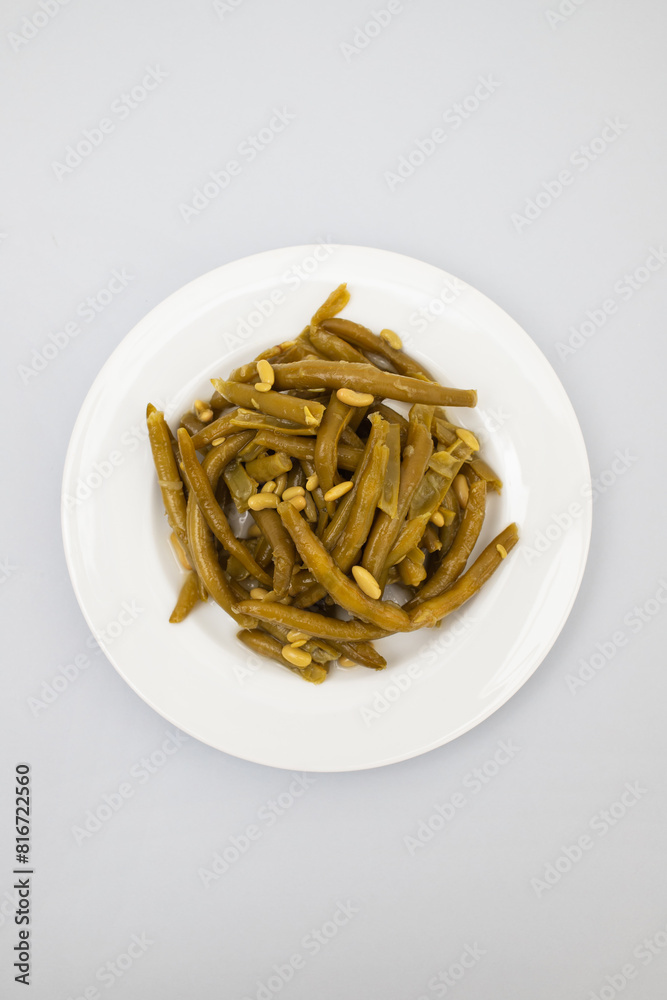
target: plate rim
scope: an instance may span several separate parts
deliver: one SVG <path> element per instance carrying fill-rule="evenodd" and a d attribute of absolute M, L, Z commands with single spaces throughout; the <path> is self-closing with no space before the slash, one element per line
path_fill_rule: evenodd
<path fill-rule="evenodd" d="M 67 487 L 75 480 L 75 452 L 86 425 L 86 420 L 107 370 L 111 368 L 120 353 L 131 350 L 163 312 L 169 311 L 174 302 L 196 286 L 202 286 L 219 272 L 285 253 L 308 255 L 323 244 L 323 243 L 282 246 L 237 258 L 212 268 L 176 289 L 146 312 L 122 338 L 97 372 L 84 397 L 72 427 L 63 465 L 61 481 L 61 535 L 69 578 L 80 610 L 96 641 L 113 667 L 123 680 L 160 717 L 190 736 L 220 752 L 257 764 L 283 770 L 305 770 L 317 773 L 345 773 L 387 766 L 428 753 L 458 738 L 482 723 L 507 703 L 533 675 L 549 654 L 566 624 L 578 595 L 587 565 L 592 533 L 593 506 L 590 490 L 583 495 L 583 514 L 578 520 L 583 530 L 575 580 L 554 632 L 545 642 L 535 663 L 508 686 L 503 688 L 497 698 L 481 708 L 480 713 L 440 739 L 419 747 L 374 761 L 326 767 L 278 764 L 262 755 L 225 750 L 178 721 L 152 701 L 122 670 L 105 640 L 99 640 L 97 627 L 88 611 L 74 562 L 73 539 L 76 523 L 66 508 Z M 568 433 L 575 434 L 585 476 L 584 485 L 591 484 L 590 464 L 584 435 L 573 404 L 557 372 L 542 350 L 516 319 L 479 289 L 436 264 L 396 251 L 362 245 L 332 243 L 327 245 L 339 251 L 351 250 L 429 268 L 443 277 L 458 281 L 488 308 L 502 315 L 504 322 L 510 322 L 523 344 L 548 371 L 571 425 Z M 309 283 L 307 279 L 302 282 L 301 289 Z"/>

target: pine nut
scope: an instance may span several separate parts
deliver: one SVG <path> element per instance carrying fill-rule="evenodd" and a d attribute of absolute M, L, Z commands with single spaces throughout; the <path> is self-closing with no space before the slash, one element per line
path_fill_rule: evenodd
<path fill-rule="evenodd" d="M 352 573 L 358 586 L 368 596 L 374 599 L 380 598 L 382 592 L 376 580 L 368 570 L 359 565 L 352 566 Z"/>
<path fill-rule="evenodd" d="M 458 437 L 473 451 L 479 451 L 480 447 L 480 443 L 474 434 L 465 428 L 457 427 L 455 429 Z"/>
<path fill-rule="evenodd" d="M 339 665 L 346 668 L 359 666 L 357 663 L 346 656 L 339 656 L 338 661 Z"/>
<path fill-rule="evenodd" d="M 499 553 L 501 557 L 501 559 L 505 559 L 506 558 L 508 553 L 507 552 L 505 548 L 499 542 L 496 546 L 496 548 Z"/>
<path fill-rule="evenodd" d="M 297 495 L 292 497 L 288 502 L 298 511 L 304 510 L 306 506 L 306 501 L 305 496 L 301 495 Z"/>
<path fill-rule="evenodd" d="M 337 390 L 336 395 L 340 402 L 355 407 L 366 407 L 371 405 L 374 400 L 374 396 L 369 393 L 363 393 L 347 388 L 341 388 Z"/>
<path fill-rule="evenodd" d="M 268 508 L 276 508 L 278 505 L 278 498 L 275 493 L 261 493 L 251 495 L 248 499 L 248 505 L 251 510 L 262 510 Z"/>
<path fill-rule="evenodd" d="M 213 412 L 210 408 L 206 408 L 198 413 L 198 418 L 204 423 L 210 422 L 213 417 Z"/>
<path fill-rule="evenodd" d="M 292 630 L 288 632 L 287 637 L 288 642 L 292 644 L 300 641 L 301 640 L 307 641 L 310 638 L 307 634 L 297 630 Z"/>
<path fill-rule="evenodd" d="M 257 362 L 257 371 L 262 383 L 272 386 L 275 379 L 275 374 L 272 366 L 265 358 Z"/>
<path fill-rule="evenodd" d="M 302 639 L 291 642 L 290 645 L 293 648 L 299 648 L 306 644 L 305 643 L 309 641 L 309 637 Z"/>
<path fill-rule="evenodd" d="M 467 506 L 469 491 L 467 480 L 463 474 L 458 474 L 453 481 L 452 487 L 459 503 L 463 510 Z"/>
<path fill-rule="evenodd" d="M 265 588 L 257 587 L 250 590 L 250 595 L 251 599 L 256 600 L 263 600 L 267 596 L 269 592 Z"/>
<path fill-rule="evenodd" d="M 445 523 L 444 517 L 440 511 L 435 511 L 429 518 L 430 522 L 434 524 L 438 527 L 443 527 Z"/>
<path fill-rule="evenodd" d="M 344 481 L 336 485 L 327 491 L 324 495 L 324 500 L 328 502 L 336 500 L 344 495 L 352 489 L 354 484 L 351 480 Z"/>
<path fill-rule="evenodd" d="M 403 346 L 401 339 L 396 332 L 389 329 L 382 329 L 379 336 L 392 348 L 395 350 L 401 350 Z"/>
<path fill-rule="evenodd" d="M 264 493 L 274 493 L 276 489 L 276 482 L 272 480 L 268 480 L 262 487 L 261 492 Z"/>
<path fill-rule="evenodd" d="M 310 492 L 314 491 L 319 485 L 319 478 L 317 474 L 315 474 L 307 478 L 306 485 L 306 490 Z"/>
<path fill-rule="evenodd" d="M 284 490 L 282 497 L 283 501 L 288 501 L 295 497 L 300 496 L 304 496 L 305 492 L 304 488 L 300 486 L 293 486 L 295 487 L 290 487 Z"/>
<path fill-rule="evenodd" d="M 290 645 L 285 645 L 282 649 L 282 655 L 284 659 L 295 666 L 302 668 L 308 666 L 312 661 L 311 654 L 300 648 L 296 648 Z"/>
<path fill-rule="evenodd" d="M 259 382 L 254 384 L 255 390 L 261 392 L 267 392 L 272 389 L 272 385 L 267 382 Z"/>
<path fill-rule="evenodd" d="M 224 437 L 219 437 L 221 438 L 217 438 L 212 441 L 212 446 L 216 447 L 224 443 L 225 439 Z"/>

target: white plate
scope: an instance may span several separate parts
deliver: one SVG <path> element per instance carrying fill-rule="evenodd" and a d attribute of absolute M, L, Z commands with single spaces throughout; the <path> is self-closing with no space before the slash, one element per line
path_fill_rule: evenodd
<path fill-rule="evenodd" d="M 540 664 L 562 629 L 580 585 L 588 549 L 591 523 L 590 476 L 584 443 L 573 409 L 554 371 L 534 343 L 511 318 L 479 292 L 433 266 L 387 251 L 349 246 L 306 246 L 270 251 L 223 266 L 188 284 L 154 309 L 120 344 L 96 379 L 82 407 L 72 435 L 64 470 L 62 527 L 69 570 L 81 609 L 110 661 L 133 689 L 162 716 L 205 743 L 242 758 L 287 769 L 338 771 L 367 768 L 406 759 L 441 745 L 477 725 L 510 698 Z M 377 644 L 389 662 L 386 671 L 336 668 L 322 686 L 312 686 L 273 662 L 261 662 L 235 639 L 236 625 L 211 601 L 179 625 L 167 622 L 179 587 L 180 572 L 172 554 L 145 430 L 145 408 L 149 399 L 163 409 L 172 423 L 197 398 L 210 394 L 209 377 L 225 374 L 269 345 L 296 335 L 335 285 L 347 280 L 353 297 L 344 314 L 377 330 L 387 326 L 399 331 L 407 348 L 446 384 L 478 390 L 480 407 L 452 412 L 480 437 L 483 454 L 505 481 L 502 497 L 492 496 L 479 549 L 510 521 L 518 522 L 522 540 L 481 593 L 436 629 L 392 637 Z"/>

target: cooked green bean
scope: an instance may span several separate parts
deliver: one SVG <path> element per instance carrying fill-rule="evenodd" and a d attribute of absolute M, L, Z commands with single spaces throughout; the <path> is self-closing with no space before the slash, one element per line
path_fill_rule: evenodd
<path fill-rule="evenodd" d="M 153 408 L 147 413 L 147 423 L 149 439 L 163 502 L 169 525 L 183 546 L 187 549 L 186 516 L 186 503 L 183 484 L 171 444 L 170 433 L 162 412 Z"/>
<path fill-rule="evenodd" d="M 233 609 L 236 600 L 229 583 L 218 561 L 213 535 L 194 496 L 188 498 L 187 513 L 188 534 L 194 566 L 206 589 L 216 603 L 235 619 L 237 623 L 243 627 L 253 627 L 253 619 L 242 613 L 236 613 Z"/>
<path fill-rule="evenodd" d="M 363 354 L 350 344 L 341 338 L 319 327 L 312 327 L 310 331 L 310 340 L 320 353 L 329 360 L 352 362 L 367 364 L 368 360 Z"/>
<path fill-rule="evenodd" d="M 451 511 L 453 515 L 450 521 L 440 528 L 439 535 L 442 547 L 441 554 L 443 558 L 449 552 L 459 528 L 463 513 L 453 490 L 449 490 L 446 495 L 441 505 L 442 511 Z"/>
<path fill-rule="evenodd" d="M 296 560 L 296 550 L 290 536 L 284 527 L 280 518 L 274 509 L 252 510 L 252 516 L 266 539 L 271 549 L 274 566 L 272 588 L 275 592 L 278 599 L 282 599 L 288 595 L 293 570 Z"/>
<path fill-rule="evenodd" d="M 490 577 L 518 541 L 518 530 L 516 524 L 511 524 L 500 533 L 483 551 L 468 570 L 453 584 L 441 594 L 426 601 L 412 610 L 410 616 L 414 628 L 435 626 L 443 617 L 455 610 L 472 597 Z"/>
<path fill-rule="evenodd" d="M 282 451 L 294 458 L 303 459 L 314 462 L 315 446 L 314 439 L 299 437 L 290 437 L 266 430 L 257 432 L 256 443 L 275 451 Z M 338 448 L 338 462 L 340 468 L 350 471 L 356 468 L 363 453 L 360 449 L 356 449 L 341 444 Z"/>
<path fill-rule="evenodd" d="M 314 462 L 320 485 L 325 493 L 341 479 L 337 472 L 338 464 L 338 446 L 341 433 L 351 418 L 354 408 L 340 401 L 334 391 L 327 405 L 317 433 L 314 455 Z M 328 511 L 330 517 L 334 513 L 333 508 Z"/>
<path fill-rule="evenodd" d="M 388 342 L 365 327 L 345 319 L 338 318 L 324 320 L 321 325 L 326 331 L 335 334 L 360 348 L 364 351 L 374 353 L 383 357 L 392 364 L 396 372 L 409 376 L 414 376 L 433 382 L 434 378 L 423 366 L 402 351 L 391 347 Z"/>
<path fill-rule="evenodd" d="M 376 401 L 370 408 L 370 412 L 378 412 L 391 424 L 397 424 L 400 429 L 400 448 L 403 449 L 407 442 L 408 425 L 408 420 L 392 408 L 383 403 Z"/>
<path fill-rule="evenodd" d="M 298 424 L 293 421 L 280 418 L 261 413 L 256 410 L 247 410 L 243 408 L 236 408 L 229 415 L 229 424 L 237 430 L 242 428 L 262 430 L 267 429 L 285 434 L 305 436 L 314 435 L 316 431 L 316 427 L 308 427 Z"/>
<path fill-rule="evenodd" d="M 463 571 L 478 538 L 483 524 L 485 514 L 486 480 L 478 479 L 470 485 L 468 502 L 460 526 L 450 550 L 443 558 L 437 570 L 423 585 L 412 600 L 405 606 L 407 610 L 432 598 L 437 596 L 453 584 Z"/>
<path fill-rule="evenodd" d="M 188 571 L 185 576 L 176 604 L 169 619 L 169 623 L 179 623 L 185 619 L 198 602 L 200 598 L 198 577 L 196 573 L 192 571 Z"/>
<path fill-rule="evenodd" d="M 278 452 L 272 455 L 267 455 L 245 463 L 245 468 L 248 475 L 259 483 L 264 483 L 276 479 L 280 474 L 291 471 L 293 463 L 287 454 L 283 452 Z"/>
<path fill-rule="evenodd" d="M 386 442 L 388 450 L 388 456 L 384 481 L 378 504 L 379 509 L 385 513 L 389 518 L 396 518 L 398 511 L 398 503 L 401 472 L 401 460 L 400 429 L 398 425 L 393 423 L 388 426 Z"/>
<path fill-rule="evenodd" d="M 274 387 L 279 390 L 294 388 L 313 388 L 322 387 L 331 389 L 348 388 L 361 392 L 407 402 L 431 405 L 475 406 L 477 402 L 476 390 L 463 390 L 445 387 L 438 384 L 418 379 L 386 372 L 370 364 L 365 365 L 324 360 L 305 360 L 295 363 L 274 365 L 275 380 Z"/>
<path fill-rule="evenodd" d="M 327 675 L 327 669 L 323 664 L 311 663 L 305 667 L 297 667 L 287 661 L 282 654 L 283 645 L 267 633 L 254 628 L 237 633 L 237 638 L 254 652 L 267 658 L 274 660 L 311 683 L 318 684 L 323 682 Z"/>
<path fill-rule="evenodd" d="M 310 327 L 318 327 L 324 321 L 336 316 L 348 303 L 350 299 L 350 295 L 346 283 L 342 283 L 332 292 L 321 306 L 316 311 L 311 318 Z"/>
<path fill-rule="evenodd" d="M 236 411 L 229 411 L 224 413 L 219 417 L 205 426 L 192 437 L 192 441 L 193 445 L 196 450 L 201 450 L 211 444 L 213 440 L 234 434 L 238 432 L 240 428 L 233 421 L 233 413 Z"/>
<path fill-rule="evenodd" d="M 430 431 L 431 408 L 424 409 L 415 406 L 411 409 L 407 444 L 401 464 L 399 490 L 396 516 L 392 518 L 382 510 L 378 511 L 364 551 L 362 565 L 379 582 L 385 568 L 386 560 L 395 543 L 415 492 L 426 470 L 433 451 L 433 442 Z"/>
<path fill-rule="evenodd" d="M 383 443 L 391 427 L 381 417 L 373 427 L 368 439 L 369 461 L 363 473 L 357 481 L 355 495 L 347 522 L 331 554 L 334 560 L 343 572 L 347 573 L 357 560 L 367 539 L 382 492 L 389 454 L 389 448 Z"/>
<path fill-rule="evenodd" d="M 352 660 L 357 664 L 363 666 L 376 670 L 380 670 L 385 668 L 387 664 L 386 660 L 375 648 L 370 642 L 360 642 L 356 643 L 340 641 L 333 643 L 339 655 L 345 656 Z"/>
<path fill-rule="evenodd" d="M 315 401 L 304 401 L 292 396 L 271 390 L 264 392 L 259 391 L 247 383 L 237 383 L 215 378 L 211 380 L 215 387 L 224 397 L 237 405 L 246 409 L 254 409 L 271 416 L 286 419 L 307 427 L 318 427 L 324 413 L 324 405 Z"/>
<path fill-rule="evenodd" d="M 206 427 L 206 423 L 202 422 L 195 414 L 194 412 L 187 412 L 182 415 L 181 420 L 181 426 L 185 427 L 192 436 L 197 433 L 205 427 Z"/>
<path fill-rule="evenodd" d="M 320 614 L 275 602 L 249 600 L 234 603 L 236 611 L 261 620 L 278 621 L 293 629 L 334 641 L 362 642 L 382 638 L 392 632 L 357 620 L 346 621 L 336 618 L 330 618 Z"/>
<path fill-rule="evenodd" d="M 236 538 L 224 513 L 219 506 L 215 498 L 214 491 L 205 470 L 198 461 L 192 440 L 185 429 L 180 428 L 178 434 L 179 443 L 185 471 L 198 504 L 210 528 L 225 550 L 236 557 L 243 566 L 261 583 L 271 585 L 271 579 L 253 557 L 243 542 Z"/>
<path fill-rule="evenodd" d="M 476 457 L 469 461 L 470 467 L 478 476 L 486 481 L 488 490 L 500 493 L 503 485 L 502 481 L 489 465 L 482 458 Z"/>
<path fill-rule="evenodd" d="M 224 480 L 229 490 L 231 497 L 239 512 L 243 513 L 248 510 L 248 501 L 257 491 L 258 482 L 248 474 L 247 469 L 238 459 L 234 459 L 228 464 L 223 473 Z"/>

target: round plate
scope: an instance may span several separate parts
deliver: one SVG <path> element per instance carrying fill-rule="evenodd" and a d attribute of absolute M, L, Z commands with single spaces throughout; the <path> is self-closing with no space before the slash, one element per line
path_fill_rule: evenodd
<path fill-rule="evenodd" d="M 126 682 L 162 716 L 196 738 L 237 757 L 283 768 L 316 771 L 342 771 L 383 765 L 424 753 L 471 729 L 507 701 L 541 663 L 564 625 L 582 579 L 591 529 L 590 474 L 582 435 L 571 405 L 552 367 L 524 331 L 481 293 L 434 266 L 384 250 L 320 244 L 269 251 L 220 267 L 185 286 L 150 312 L 120 344 L 97 377 L 81 409 L 71 439 L 64 470 L 62 526 L 69 571 L 81 609 L 105 653 Z M 347 281 L 352 298 L 344 314 L 377 331 L 387 326 L 400 333 L 407 351 L 426 364 L 443 384 L 478 389 L 479 408 L 451 410 L 456 420 L 478 434 L 483 455 L 505 482 L 502 495 L 491 494 L 478 552 L 511 520 L 519 524 L 521 541 L 480 593 L 437 628 L 390 637 L 377 644 L 389 663 L 385 671 L 334 667 L 324 684 L 315 687 L 275 663 L 254 657 L 235 637 L 237 625 L 212 601 L 200 606 L 180 625 L 168 624 L 182 574 L 173 556 L 144 424 L 148 400 L 164 410 L 173 428 L 195 398 L 210 395 L 209 378 L 226 374 L 267 347 L 298 334 L 327 295 L 342 281 Z"/>

